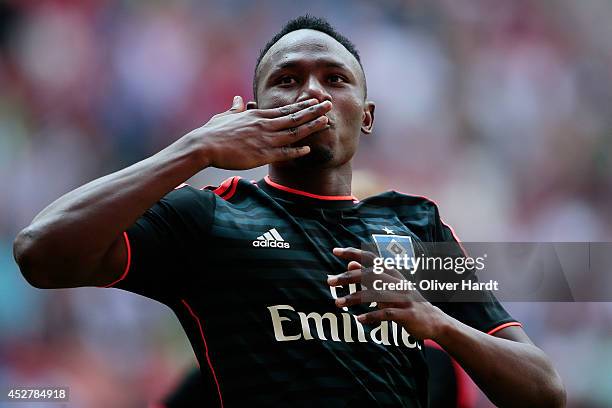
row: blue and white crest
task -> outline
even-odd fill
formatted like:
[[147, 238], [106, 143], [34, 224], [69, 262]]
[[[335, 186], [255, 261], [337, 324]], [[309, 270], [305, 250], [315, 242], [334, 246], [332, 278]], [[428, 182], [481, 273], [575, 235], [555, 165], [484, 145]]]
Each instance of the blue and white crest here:
[[398, 255], [404, 259], [404, 254], [408, 259], [408, 264], [411, 269], [415, 255], [412, 239], [410, 236], [406, 236], [383, 234], [372, 234], [372, 236], [377, 248], [379, 256], [385, 258], [390, 258], [395, 259]]

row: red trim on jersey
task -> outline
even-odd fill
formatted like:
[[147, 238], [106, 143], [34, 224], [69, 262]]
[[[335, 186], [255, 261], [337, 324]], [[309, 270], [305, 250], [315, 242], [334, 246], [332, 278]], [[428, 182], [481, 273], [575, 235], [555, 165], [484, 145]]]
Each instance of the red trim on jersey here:
[[239, 176], [235, 176], [232, 180], [231, 187], [227, 192], [227, 194], [221, 196], [224, 200], [228, 200], [235, 194], [237, 187], [239, 181], [241, 177]]
[[221, 408], [224, 406], [221, 392], [219, 383], [216, 375], [208, 352], [208, 348], [204, 333], [200, 319], [193, 311], [185, 299], [181, 299], [181, 301], [187, 309], [188, 311], [195, 320], [199, 328], [200, 334], [202, 339], [205, 352], [206, 359], [216, 385], [220, 402]]
[[456, 386], [456, 404], [457, 408], [470, 408], [475, 406], [477, 398], [477, 387], [473, 381], [461, 366], [454, 358], [450, 357], [452, 366], [455, 374]]
[[476, 401], [477, 394], [476, 390], [478, 389], [469, 376], [456, 360], [451, 356], [436, 342], [430, 339], [426, 339], [424, 342], [425, 346], [439, 350], [447, 354], [451, 362], [451, 363], [455, 377], [456, 389], [456, 408], [468, 408], [473, 407]]
[[222, 182], [217, 188], [213, 190], [213, 194], [214, 193], [220, 196], [221, 195], [225, 193], [230, 186], [234, 178], [235, 177], [230, 177]]
[[431, 347], [440, 350], [444, 350], [439, 344], [434, 341], [430, 339], [425, 339], [424, 341], [424, 345], [428, 347]]
[[200, 190], [206, 190], [204, 189], [213, 190], [211, 191], [226, 200], [227, 200], [235, 194], [238, 182], [241, 177], [239, 176], [233, 176], [223, 181], [218, 187], [210, 186], [211, 185], [200, 188]]
[[127, 232], [124, 232], [123, 235], [126, 248], [127, 252], [127, 259], [125, 268], [123, 273], [120, 278], [113, 282], [103, 287], [107, 288], [113, 286], [124, 279], [128, 274], [130, 268], [131, 262], [131, 248]]
[[468, 254], [460, 239], [458, 237], [455, 231], [450, 225], [446, 224], [442, 218], [440, 216], [440, 221], [443, 226], [447, 227], [450, 231], [452, 236], [458, 244], [462, 251], [464, 255], [465, 256], [469, 255]]
[[318, 195], [303, 191], [284, 186], [272, 181], [268, 175], [264, 177], [264, 181], [269, 185], [273, 187], [289, 193], [295, 194], [317, 199], [324, 200], [347, 200], [358, 201], [357, 198], [351, 195], [349, 196], [328, 196]]
[[[461, 241], [455, 231], [451, 226], [444, 222], [444, 221], [440, 215], [440, 221], [443, 226], [447, 227], [450, 231], [452, 236], [459, 245], [465, 256], [467, 256], [467, 252]], [[398, 190], [394, 190], [397, 192], [402, 194], [411, 196], [425, 199], [426, 200], [432, 202], [439, 210], [439, 206], [436, 201], [426, 196], [422, 195], [409, 194], [402, 192]]]
[[487, 333], [487, 334], [492, 335], [501, 330], [508, 327], [515, 326], [522, 327], [522, 324], [519, 322], [514, 321], [516, 322], [511, 322], [503, 324], [497, 327], [496, 327], [488, 332]]

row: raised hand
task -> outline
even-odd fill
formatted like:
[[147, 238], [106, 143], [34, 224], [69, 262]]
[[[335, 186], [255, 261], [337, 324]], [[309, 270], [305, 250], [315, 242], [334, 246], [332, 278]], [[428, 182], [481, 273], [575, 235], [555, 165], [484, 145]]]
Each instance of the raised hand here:
[[395, 321], [402, 326], [412, 335], [420, 339], [435, 339], [438, 334], [443, 321], [449, 317], [437, 307], [428, 302], [417, 290], [376, 290], [383, 284], [395, 284], [397, 288], [405, 278], [399, 271], [392, 269], [386, 269], [384, 273], [377, 274], [373, 273], [372, 265], [376, 255], [370, 252], [348, 247], [350, 248], [334, 248], [333, 254], [349, 262], [346, 272], [329, 278], [327, 283], [331, 286], [344, 286], [352, 283], [361, 284], [362, 290], [337, 299], [335, 304], [339, 307], [347, 307], [358, 304], [376, 302], [377, 310], [357, 316], [358, 321], [367, 324], [373, 324], [385, 320]]
[[241, 170], [253, 168], [270, 163], [294, 159], [307, 154], [311, 151], [308, 146], [292, 146], [292, 144], [313, 133], [328, 128], [328, 118], [324, 115], [333, 107], [330, 101], [319, 102], [315, 99], [300, 102], [272, 109], [253, 109], [247, 110], [241, 97], [236, 95], [231, 108], [227, 111], [213, 116], [208, 123], [186, 135], [202, 143], [207, 161], [207, 165], [224, 169]]

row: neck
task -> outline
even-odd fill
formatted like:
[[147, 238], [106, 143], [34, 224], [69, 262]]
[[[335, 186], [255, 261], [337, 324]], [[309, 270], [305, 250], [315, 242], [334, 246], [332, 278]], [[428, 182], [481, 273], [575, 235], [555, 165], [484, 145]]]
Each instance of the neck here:
[[272, 164], [269, 167], [269, 176], [272, 181], [287, 187], [318, 195], [327, 196], [351, 196], [352, 167], [350, 161], [339, 167], [335, 168], [314, 168], [306, 169], [297, 167], [279, 166]]

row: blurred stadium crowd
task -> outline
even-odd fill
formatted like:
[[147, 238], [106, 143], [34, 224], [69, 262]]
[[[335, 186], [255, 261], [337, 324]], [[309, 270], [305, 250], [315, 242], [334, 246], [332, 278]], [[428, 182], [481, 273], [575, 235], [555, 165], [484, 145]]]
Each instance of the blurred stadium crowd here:
[[[394, 189], [431, 197], [439, 203], [442, 214], [464, 241], [612, 241], [612, 3], [606, 0], [512, 1], [478, 0], [290, 1], [222, 1], [0, 0], [0, 302], [0, 384], [54, 384], [71, 386], [71, 407], [139, 407], [164, 395], [195, 359], [180, 326], [167, 308], [138, 296], [112, 289], [37, 290], [26, 285], [12, 259], [12, 239], [47, 203], [85, 182], [119, 169], [152, 154], [230, 106], [234, 94], [250, 99], [252, 72], [259, 49], [288, 19], [307, 12], [326, 17], [358, 46], [368, 79], [369, 98], [377, 102], [375, 134], [364, 138], [356, 163], [356, 195]], [[612, 305], [603, 303], [507, 304], [535, 341], [553, 358], [567, 385], [571, 407], [612, 407]], [[194, 177], [192, 184], [203, 185], [221, 181], [227, 172], [210, 169]], [[259, 168], [243, 176], [257, 178], [266, 173]], [[475, 405], [486, 408], [488, 403], [481, 398]]]

